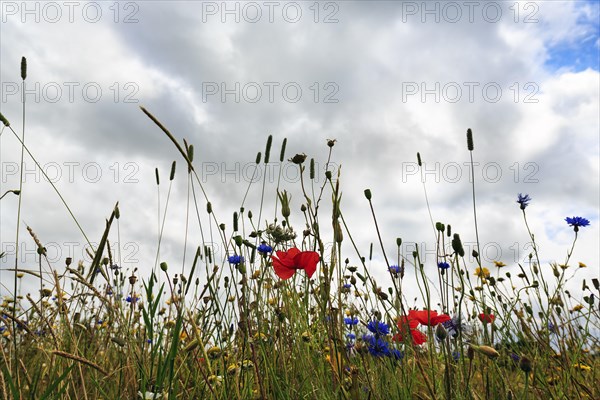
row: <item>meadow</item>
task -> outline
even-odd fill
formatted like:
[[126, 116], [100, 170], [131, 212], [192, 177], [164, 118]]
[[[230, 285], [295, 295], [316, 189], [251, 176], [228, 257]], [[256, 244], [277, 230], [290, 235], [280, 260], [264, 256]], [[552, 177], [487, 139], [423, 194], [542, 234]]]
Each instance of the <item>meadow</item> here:
[[[376, 205], [377, 193], [364, 189], [365, 212], [372, 214], [372, 245], [364, 250], [356, 244], [345, 218], [342, 197], [345, 176], [328, 168], [337, 143], [334, 139], [323, 140], [329, 155], [324, 161], [288, 150], [284, 138], [277, 149], [271, 135], [256, 157], [255, 164], [290, 161], [299, 169], [301, 198], [292, 200], [288, 187], [278, 182], [275, 189], [266, 190], [264, 178], [251, 183], [263, 193], [259, 204], [243, 204], [224, 220], [216, 216], [209, 195], [195, 169], [193, 144], [178, 139], [154, 114], [142, 107], [150, 126], [165, 135], [161, 139], [175, 146], [182, 160], [173, 163], [167, 184], [155, 173], [159, 190], [174, 182], [176, 167], [187, 170], [189, 191], [194, 194], [188, 211], [199, 224], [201, 214], [210, 220], [197, 244], [182, 233], [187, 244], [196, 248], [195, 257], [184, 262], [183, 268], [173, 267], [156, 252], [156, 261], [148, 276], [121, 267], [109, 244], [116, 238], [115, 224], [122, 217], [118, 205], [110, 205], [104, 232], [88, 263], [67, 257], [59, 266], [48, 262], [44, 239], [37, 236], [33, 226], [15, 234], [15, 240], [32, 240], [37, 246], [39, 271], [13, 268], [14, 282], [1, 282], [13, 292], [0, 303], [0, 399], [489, 399], [600, 399], [600, 331], [599, 279], [582, 280], [577, 273], [588, 266], [570, 257], [590, 222], [583, 216], [565, 217], [564, 229], [572, 231], [573, 241], [564, 260], [541, 264], [535, 237], [527, 221], [527, 210], [542, 206], [525, 193], [514, 193], [514, 214], [534, 245], [526, 263], [486, 265], [476, 250], [466, 255], [460, 234], [443, 222], [434, 223], [438, 244], [436, 262], [424, 262], [417, 248], [408, 258], [399, 251], [405, 239], [381, 236]], [[10, 122], [18, 117], [1, 115], [2, 131], [21, 143], [24, 157], [31, 157], [24, 135]], [[376, 254], [385, 260], [387, 278], [377, 280], [368, 264]], [[22, 295], [18, 281], [27, 275], [39, 281], [38, 293]], [[472, 130], [466, 131], [464, 152], [476, 152]], [[208, 243], [221, 242], [228, 255], [217, 259]], [[315, 164], [326, 165], [325, 177], [315, 187]], [[275, 197], [275, 209], [263, 209], [263, 201], [271, 192]], [[477, 231], [476, 187], [473, 181], [473, 222]], [[169, 210], [169, 200], [158, 209], [163, 225]], [[407, 287], [418, 288], [419, 299], [406, 299]], [[390, 256], [384, 249], [395, 242], [399, 253]], [[582, 290], [577, 294], [566, 289], [575, 282]], [[25, 81], [28, 69], [23, 58], [21, 76]], [[415, 154], [420, 167], [422, 155]]]

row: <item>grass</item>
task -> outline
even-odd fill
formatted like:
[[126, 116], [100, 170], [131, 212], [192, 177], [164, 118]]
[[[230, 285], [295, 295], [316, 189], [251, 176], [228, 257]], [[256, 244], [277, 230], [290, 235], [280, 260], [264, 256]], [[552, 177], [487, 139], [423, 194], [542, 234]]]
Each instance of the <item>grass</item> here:
[[[178, 272], [160, 257], [160, 243], [169, 208], [170, 186], [175, 178], [175, 162], [171, 171], [167, 200], [161, 209], [159, 172], [155, 173], [159, 194], [156, 263], [149, 277], [141, 277], [137, 270], [124, 272], [112, 255], [110, 245], [121, 211], [114, 205], [90, 265], [67, 257], [63, 266], [49, 263], [42, 241], [29, 226], [27, 232], [38, 248], [39, 271], [23, 270], [16, 263], [13, 295], [2, 299], [0, 311], [0, 399], [204, 399], [600, 399], [599, 346], [600, 311], [598, 306], [599, 280], [581, 281], [581, 294], [572, 294], [565, 288], [577, 280], [582, 265], [572, 266], [571, 256], [584, 222], [575, 220], [573, 242], [565, 261], [543, 266], [525, 213], [529, 200], [520, 197], [515, 210], [534, 244], [528, 263], [507, 266], [499, 262], [486, 269], [475, 250], [475, 263], [470, 263], [459, 235], [444, 223], [431, 221], [437, 238], [437, 265], [423, 262], [417, 249], [409, 258], [401, 255], [402, 238], [394, 239], [399, 250], [395, 259], [385, 253], [390, 240], [380, 234], [372, 192], [365, 189], [365, 209], [370, 209], [376, 245], [363, 252], [355, 242], [343, 212], [342, 177], [329, 168], [336, 141], [327, 140], [326, 179], [316, 186], [315, 160], [298, 153], [290, 159], [300, 171], [301, 207], [291, 201], [289, 191], [277, 182], [274, 210], [263, 209], [266, 190], [264, 177], [248, 185], [259, 185], [262, 194], [257, 219], [244, 202], [233, 214], [231, 227], [216, 216], [207, 193], [194, 168], [193, 146], [184, 141], [183, 146], [153, 114], [141, 109], [179, 150], [188, 174], [188, 217], [210, 220], [208, 226], [198, 222], [202, 243]], [[306, 252], [306, 258], [294, 259], [295, 274], [283, 280], [274, 271], [272, 255], [293, 248]], [[390, 277], [379, 283], [366, 266], [376, 253], [384, 259]], [[21, 296], [18, 282], [26, 273], [40, 280], [39, 296]], [[271, 162], [273, 138], [269, 136], [264, 152], [257, 155], [256, 164]], [[230, 257], [217, 259], [208, 243], [221, 242]], [[19, 136], [2, 115], [2, 129], [12, 132], [30, 157], [23, 135]], [[311, 252], [317, 252], [319, 260], [313, 277], [306, 276]], [[406, 286], [416, 287], [420, 296], [415, 302], [406, 300]], [[280, 148], [279, 162], [285, 161], [286, 140]], [[467, 150], [474, 151], [471, 130]], [[186, 221], [185, 244], [191, 243]], [[475, 190], [473, 186], [473, 206], [476, 219]], [[325, 243], [335, 244], [326, 252]]]

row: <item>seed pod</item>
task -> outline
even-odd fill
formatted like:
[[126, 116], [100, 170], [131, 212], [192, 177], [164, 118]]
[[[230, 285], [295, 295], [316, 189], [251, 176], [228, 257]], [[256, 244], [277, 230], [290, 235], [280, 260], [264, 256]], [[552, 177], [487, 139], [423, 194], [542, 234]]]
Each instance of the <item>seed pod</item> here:
[[468, 149], [469, 151], [473, 151], [474, 149], [473, 137], [472, 130], [469, 128], [467, 131], [467, 139]]

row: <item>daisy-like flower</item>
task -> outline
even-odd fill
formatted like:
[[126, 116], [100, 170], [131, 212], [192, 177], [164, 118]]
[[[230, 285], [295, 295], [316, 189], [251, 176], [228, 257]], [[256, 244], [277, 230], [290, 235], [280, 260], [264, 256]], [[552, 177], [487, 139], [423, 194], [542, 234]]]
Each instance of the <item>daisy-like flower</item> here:
[[529, 205], [528, 203], [532, 200], [528, 194], [523, 195], [520, 193], [519, 192], [517, 203], [521, 204], [520, 205], [520, 209], [523, 210]]
[[495, 261], [493, 262], [496, 267], [500, 268], [506, 266], [506, 264], [501, 261]]
[[475, 275], [483, 280], [490, 277], [490, 271], [486, 268], [485, 267], [481, 268], [482, 267], [477, 267], [475, 270]]

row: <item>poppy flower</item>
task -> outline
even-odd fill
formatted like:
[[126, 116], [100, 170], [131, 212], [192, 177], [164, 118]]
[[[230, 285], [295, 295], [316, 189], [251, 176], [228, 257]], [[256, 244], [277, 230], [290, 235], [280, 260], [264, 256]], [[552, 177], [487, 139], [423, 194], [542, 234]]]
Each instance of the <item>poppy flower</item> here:
[[296, 270], [302, 269], [305, 270], [310, 279], [316, 270], [316, 265], [320, 259], [318, 252], [308, 251], [301, 251], [296, 248], [291, 248], [287, 251], [277, 251], [276, 254], [271, 256], [274, 269], [276, 274], [282, 279], [288, 279], [293, 276]]
[[409, 310], [409, 317], [415, 320], [424, 325], [435, 326], [439, 324], [447, 321], [451, 319], [451, 317], [445, 314], [438, 315], [437, 311], [425, 310]]
[[415, 345], [420, 345], [426, 342], [427, 338], [425, 334], [420, 331], [416, 329], [419, 325], [419, 321], [413, 318], [409, 315], [410, 316], [404, 316], [399, 318], [397, 323], [400, 333], [394, 335], [393, 340], [400, 342], [404, 341], [404, 337], [410, 334]]
[[491, 323], [494, 321], [495, 317], [493, 314], [488, 314], [482, 313], [478, 316], [480, 320], [480, 321], [484, 323]]

